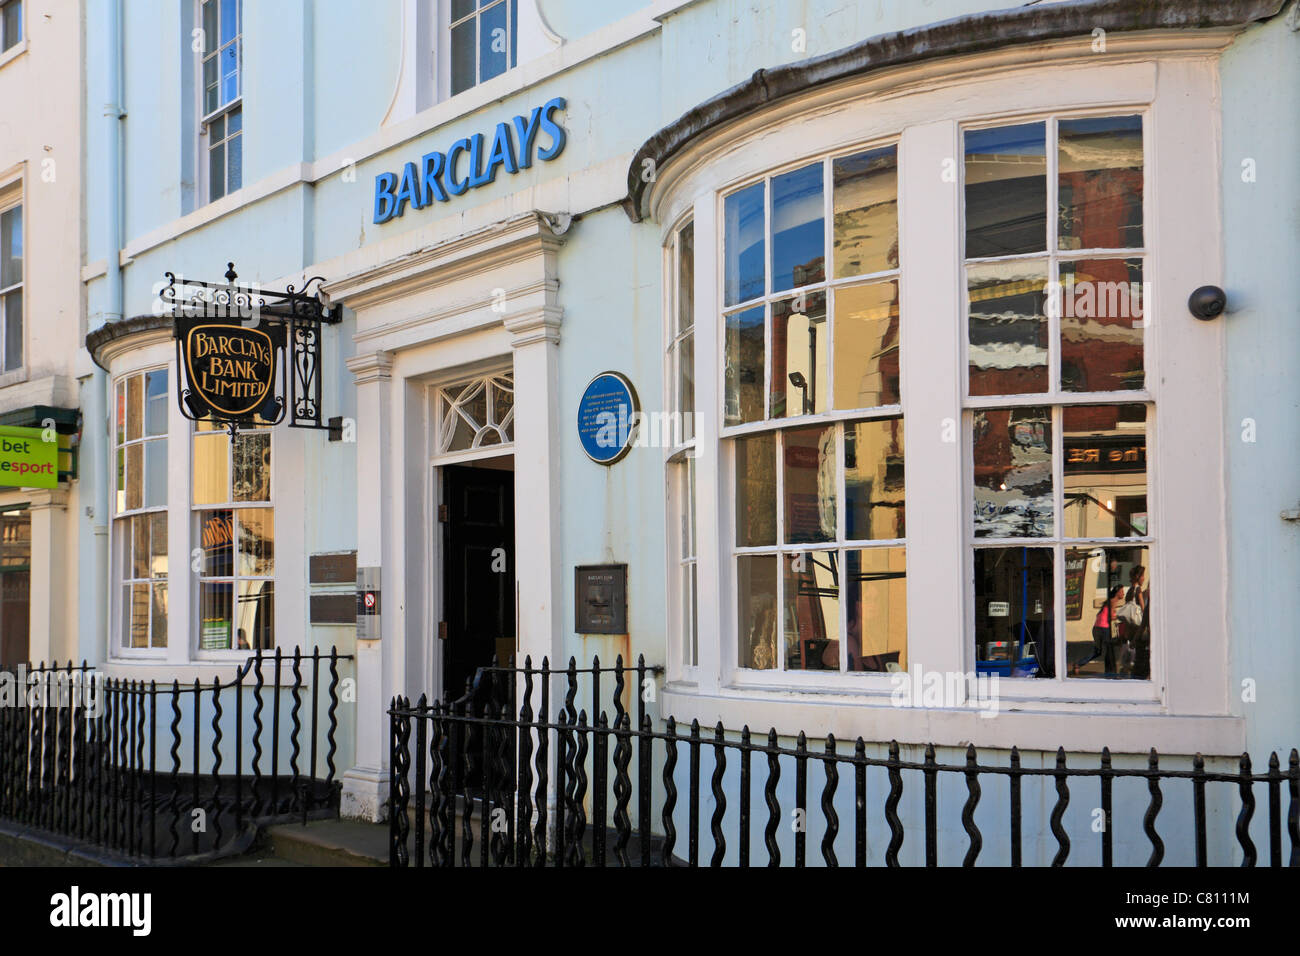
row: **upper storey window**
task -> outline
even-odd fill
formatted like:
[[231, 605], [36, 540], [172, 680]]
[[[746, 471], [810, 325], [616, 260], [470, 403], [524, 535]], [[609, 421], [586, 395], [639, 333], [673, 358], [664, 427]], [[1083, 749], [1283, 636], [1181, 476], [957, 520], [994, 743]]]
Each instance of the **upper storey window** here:
[[517, 63], [517, 0], [450, 0], [450, 14], [448, 40], [450, 67], [450, 94], [455, 95], [503, 73]]
[[203, 172], [206, 176], [209, 201], [214, 201], [242, 187], [242, 5], [241, 0], [203, 0], [201, 7], [203, 42], [201, 85], [203, 123], [201, 131], [206, 159]]

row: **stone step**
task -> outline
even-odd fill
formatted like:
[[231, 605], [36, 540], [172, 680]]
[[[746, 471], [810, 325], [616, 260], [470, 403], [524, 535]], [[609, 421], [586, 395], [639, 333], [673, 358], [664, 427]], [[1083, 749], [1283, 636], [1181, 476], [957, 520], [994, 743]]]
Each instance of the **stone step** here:
[[262, 842], [273, 858], [291, 865], [320, 866], [382, 867], [389, 864], [389, 829], [387, 824], [374, 824], [349, 820], [310, 821], [306, 826], [297, 823], [281, 824], [268, 828]]

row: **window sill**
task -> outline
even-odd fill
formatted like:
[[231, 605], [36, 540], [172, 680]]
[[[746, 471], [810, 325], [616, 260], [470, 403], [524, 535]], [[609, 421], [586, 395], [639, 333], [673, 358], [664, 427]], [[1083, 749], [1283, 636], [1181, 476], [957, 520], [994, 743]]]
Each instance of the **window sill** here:
[[28, 45], [28, 39], [25, 37], [12, 47], [0, 54], [0, 68], [4, 67], [27, 51]]
[[25, 366], [6, 372], [0, 372], [0, 388], [4, 388], [15, 385], [21, 384], [27, 382], [29, 378], [29, 369]]
[[714, 727], [719, 720], [728, 731], [747, 725], [755, 735], [774, 727], [791, 736], [803, 730], [813, 741], [832, 732], [839, 741], [862, 738], [871, 741], [963, 747], [970, 743], [979, 748], [1053, 752], [1060, 746], [1068, 752], [1097, 753], [1106, 745], [1115, 753], [1144, 753], [1153, 747], [1162, 754], [1237, 755], [1245, 748], [1245, 720], [1234, 715], [1171, 715], [1154, 704], [1001, 699], [995, 714], [986, 702], [962, 707], [913, 707], [893, 705], [888, 694], [851, 697], [844, 694], [728, 687], [709, 693], [683, 682], [668, 683], [662, 693], [661, 714], [675, 716], [679, 728], [697, 718], [703, 727]]

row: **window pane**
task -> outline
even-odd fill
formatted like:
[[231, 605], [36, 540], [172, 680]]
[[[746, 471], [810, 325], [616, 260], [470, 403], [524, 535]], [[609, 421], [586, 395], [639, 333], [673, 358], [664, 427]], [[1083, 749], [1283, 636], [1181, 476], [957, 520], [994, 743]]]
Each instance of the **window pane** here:
[[1042, 261], [976, 264], [968, 267], [969, 321], [969, 395], [986, 395], [1035, 393], [1048, 391], [1048, 320], [1046, 314], [1047, 263]]
[[1054, 677], [1055, 632], [1054, 613], [1053, 556], [1050, 548], [1008, 548], [976, 549], [974, 553], [975, 647], [978, 674], [994, 674], [1011, 677]]
[[695, 557], [697, 552], [696, 509], [696, 476], [695, 457], [686, 459], [687, 505], [687, 536], [684, 542], [684, 552], [686, 557]]
[[7, 50], [22, 41], [22, 2], [11, 2], [5, 5], [2, 11], [3, 21], [2, 32], [4, 44], [3, 49]]
[[242, 135], [236, 135], [227, 141], [228, 159], [228, 191], [234, 191], [242, 188]]
[[236, 648], [241, 650], [270, 649], [274, 643], [273, 617], [274, 613], [274, 583], [269, 581], [239, 581], [235, 626]]
[[899, 369], [900, 365], [899, 338], [900, 315], [897, 281], [888, 281], [834, 290], [834, 407], [838, 409], [867, 408], [900, 403]]
[[678, 345], [678, 382], [677, 409], [681, 414], [681, 431], [680, 440], [688, 441], [694, 438], [695, 389], [694, 382], [694, 342], [692, 333], [685, 336]]
[[1061, 388], [1066, 391], [1100, 391], [1141, 389], [1144, 384], [1144, 310], [1143, 267], [1141, 259], [1103, 259], [1060, 263], [1061, 301]]
[[125, 506], [127, 510], [134, 510], [143, 506], [143, 456], [141, 443], [126, 446], [127, 471], [126, 476]]
[[142, 437], [143, 406], [143, 377], [139, 375], [133, 375], [127, 381], [127, 409], [126, 413], [127, 431], [127, 440], [134, 440]]
[[217, 20], [217, 0], [205, 0], [202, 7], [202, 17], [205, 45], [205, 51], [210, 52], [216, 49], [220, 42]]
[[475, 86], [475, 39], [476, 17], [451, 29], [451, 91], [453, 95]]
[[689, 618], [687, 628], [690, 643], [689, 660], [691, 665], [697, 664], [699, 659], [698, 650], [698, 586], [697, 565], [693, 563], [688, 566], [687, 578], [689, 599], [688, 604], [688, 612]]
[[148, 582], [130, 585], [130, 635], [129, 646], [133, 648], [145, 648], [149, 646], [148, 632], [151, 610], [150, 587]]
[[785, 666], [787, 670], [838, 670], [840, 649], [839, 632], [839, 554], [835, 551], [807, 551], [783, 556], [784, 576], [784, 634]]
[[209, 126], [210, 141], [214, 146], [226, 138], [226, 115], [224, 114], [212, 120]]
[[232, 582], [201, 582], [199, 589], [199, 612], [200, 630], [199, 645], [201, 649], [210, 650], [230, 649], [232, 645], [232, 604], [233, 586]]
[[164, 439], [143, 442], [145, 464], [144, 507], [161, 507], [167, 505], [167, 444]]
[[742, 555], [737, 557], [738, 633], [738, 667], [771, 670], [776, 667], [775, 640], [777, 621], [777, 555]]
[[773, 303], [771, 403], [771, 418], [822, 413], [827, 410], [828, 377], [827, 370], [829, 349], [825, 292], [807, 293]]
[[237, 108], [230, 111], [226, 114], [226, 132], [227, 136], [233, 136], [242, 130], [242, 108]]
[[22, 228], [22, 206], [16, 206], [0, 213], [0, 288], [7, 288], [22, 282], [23, 235]]
[[480, 80], [485, 81], [501, 74], [508, 68], [509, 42], [507, 27], [507, 7], [505, 3], [498, 3], [480, 14], [479, 39]]
[[199, 512], [199, 542], [204, 554], [200, 572], [203, 577], [230, 577], [233, 573], [233, 533], [232, 512], [228, 509]]
[[131, 647], [131, 616], [132, 592], [130, 584], [123, 584], [120, 589], [119, 600], [119, 617], [120, 635], [123, 647]]
[[861, 672], [906, 671], [908, 665], [907, 648], [906, 548], [895, 547], [848, 551], [846, 555], [846, 577], [845, 594], [847, 618], [846, 631], [848, 651], [847, 670]]
[[270, 576], [274, 574], [274, 530], [273, 513], [271, 509], [242, 509], [237, 512], [238, 522], [238, 555], [237, 574], [251, 576]]
[[736, 511], [736, 546], [741, 547], [772, 545], [776, 543], [776, 473], [774, 432], [735, 439]]
[[152, 515], [143, 514], [134, 516], [130, 520], [130, 525], [132, 536], [130, 572], [130, 577], [134, 579], [146, 579], [150, 577], [150, 534], [152, 523]]
[[762, 420], [764, 416], [765, 334], [764, 319], [764, 307], [760, 305], [726, 317], [725, 416], [725, 424], [731, 425]]
[[223, 144], [215, 146], [209, 150], [209, 175], [210, 201], [214, 201], [225, 195], [225, 163], [224, 158], [225, 148]]
[[1087, 538], [1143, 536], [1149, 533], [1146, 466], [1147, 454], [1146, 407], [1140, 404], [1067, 407], [1063, 409], [1063, 465], [1065, 536]]
[[694, 302], [693, 298], [694, 268], [694, 249], [693, 222], [680, 229], [678, 245], [678, 264], [677, 276], [678, 298], [677, 331], [679, 335], [694, 325]]
[[776, 292], [822, 281], [825, 277], [823, 166], [821, 162], [772, 178], [772, 291]]
[[1058, 122], [1059, 248], [1066, 249], [1140, 248], [1143, 244], [1142, 226], [1143, 168], [1142, 121], [1140, 116], [1064, 119]]
[[783, 431], [784, 475], [784, 538], [786, 543], [798, 543], [834, 540], [837, 532], [836, 503], [836, 430], [834, 426], [816, 426]]
[[[205, 84], [204, 105], [204, 115], [210, 114], [219, 107], [219, 94], [218, 85], [216, 79], [216, 58], [211, 59], [213, 79], [211, 83]], [[205, 75], [207, 71], [207, 67], [205, 63]]]
[[165, 369], [146, 373], [144, 394], [145, 410], [144, 435], [165, 435], [167, 431], [167, 411], [168, 373]]
[[1046, 250], [1046, 163], [1044, 122], [965, 132], [965, 176], [966, 258], [992, 257]]
[[764, 183], [757, 183], [726, 197], [724, 201], [724, 252], [725, 266], [724, 305], [729, 306], [764, 295], [764, 259], [765, 255], [764, 220]]
[[223, 45], [233, 39], [238, 31], [238, 0], [221, 0], [220, 21], [221, 30], [220, 35], [220, 41]]
[[[126, 386], [124, 380], [119, 380], [116, 384], [114, 393], [115, 409], [115, 443], [121, 445], [125, 440], [126, 398], [125, 390]], [[118, 487], [123, 487], [120, 481]]]
[[1151, 605], [1149, 549], [1144, 547], [1099, 547], [1066, 551], [1065, 588], [1065, 627], [1070, 676], [1150, 679], [1150, 633]]
[[901, 539], [905, 537], [905, 521], [904, 440], [903, 419], [899, 417], [845, 424], [845, 532], [849, 540]]
[[239, 43], [232, 43], [219, 53], [219, 69], [221, 73], [220, 96], [220, 104], [225, 105], [235, 100], [239, 94], [239, 80], [238, 69]]
[[466, 16], [474, 11], [475, 7], [475, 0], [451, 0], [451, 20], [454, 22]]
[[1054, 533], [1052, 482], [1052, 444], [1050, 409], [1043, 407], [1027, 407], [1014, 409], [987, 409], [974, 412], [972, 442], [974, 466], [974, 533], [976, 537], [1030, 537], [1049, 536]]
[[233, 462], [232, 501], [270, 501], [270, 462], [271, 456], [270, 435], [266, 433], [239, 433], [233, 440], [232, 454]]
[[21, 367], [23, 363], [23, 329], [22, 325], [23, 309], [23, 293], [21, 288], [4, 296], [5, 316], [5, 370], [10, 371]]
[[151, 520], [151, 543], [149, 576], [155, 579], [166, 579], [168, 572], [167, 512], [158, 512], [149, 516]]
[[229, 439], [224, 433], [207, 432], [194, 435], [194, 453], [193, 504], [222, 503], [231, 500], [229, 468]]
[[834, 277], [839, 278], [888, 270], [899, 267], [897, 204], [897, 156], [895, 147], [891, 146], [836, 159], [832, 164], [834, 215]]
[[151, 627], [151, 638], [153, 647], [167, 647], [167, 583], [154, 583], [152, 590]]
[[116, 486], [116, 512], [120, 513], [126, 509], [126, 448], [119, 447], [116, 453], [116, 467], [117, 471]]

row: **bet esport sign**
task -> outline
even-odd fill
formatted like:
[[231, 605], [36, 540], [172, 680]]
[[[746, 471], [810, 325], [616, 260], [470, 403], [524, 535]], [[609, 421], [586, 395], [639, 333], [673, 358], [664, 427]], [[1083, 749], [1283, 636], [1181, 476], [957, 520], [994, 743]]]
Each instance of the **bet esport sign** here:
[[0, 486], [54, 489], [58, 483], [57, 465], [58, 443], [52, 429], [48, 430], [52, 440], [46, 441], [42, 429], [19, 427], [0, 427]]
[[[424, 154], [419, 162], [406, 162], [401, 175], [384, 171], [376, 176], [373, 221], [379, 225], [403, 214], [408, 203], [415, 209], [421, 209], [493, 182], [499, 169], [512, 174], [531, 167], [534, 156], [541, 161], [550, 161], [557, 157], [565, 147], [566, 133], [554, 119], [555, 112], [565, 108], [565, 99], [557, 97], [532, 110], [528, 116], [514, 116], [512, 123], [497, 123], [489, 146], [483, 133], [455, 141], [446, 152], [434, 151]], [[540, 146], [539, 133], [547, 135], [550, 145]]]

